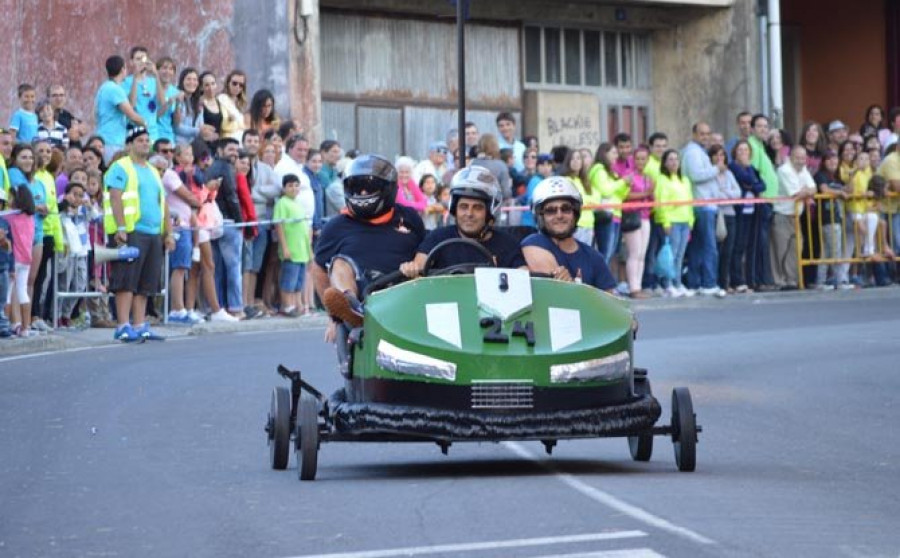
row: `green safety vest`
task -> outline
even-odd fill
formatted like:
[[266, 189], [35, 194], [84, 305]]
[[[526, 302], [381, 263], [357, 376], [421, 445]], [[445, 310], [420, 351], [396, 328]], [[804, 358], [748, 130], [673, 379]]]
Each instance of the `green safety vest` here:
[[[130, 155], [118, 160], [115, 164], [120, 165], [127, 175], [127, 183], [122, 195], [122, 199], [125, 231], [129, 233], [133, 231], [140, 218], [139, 182], [136, 169]], [[106, 234], [111, 235], [117, 232], [118, 226], [112, 211], [109, 188], [105, 186], [103, 195], [104, 227]], [[165, 218], [165, 192], [157, 169], [148, 163], [150, 169], [158, 184], [160, 193], [160, 215]]]
[[0, 188], [4, 189], [8, 194], [10, 190], [10, 185], [6, 163], [5, 158], [0, 154]]

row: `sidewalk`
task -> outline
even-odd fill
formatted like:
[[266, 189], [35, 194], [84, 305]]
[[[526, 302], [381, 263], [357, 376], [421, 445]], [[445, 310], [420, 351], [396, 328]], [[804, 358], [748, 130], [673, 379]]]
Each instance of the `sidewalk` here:
[[[329, 318], [323, 313], [315, 313], [296, 318], [272, 317], [242, 321], [234, 323], [206, 322], [192, 326], [180, 325], [160, 325], [152, 327], [153, 331], [171, 339], [183, 338], [189, 336], [246, 332], [298, 330], [325, 328]], [[88, 347], [120, 344], [113, 337], [113, 328], [91, 328], [89, 329], [61, 329], [33, 337], [23, 338], [0, 339], [0, 358], [14, 356]]]
[[[700, 295], [689, 298], [656, 298], [630, 301], [633, 309], [639, 316], [641, 312], [675, 310], [682, 311], [697, 308], [732, 308], [743, 305], [781, 304], [795, 302], [805, 302], [825, 304], [835, 301], [869, 300], [873, 299], [900, 300], [900, 287], [891, 287], [860, 289], [849, 291], [797, 291], [732, 295], [722, 299]], [[173, 339], [191, 336], [251, 332], [320, 329], [327, 325], [328, 317], [322, 312], [295, 318], [273, 317], [241, 321], [236, 323], [213, 323], [207, 322], [193, 326], [160, 325], [153, 328], [156, 332]], [[94, 328], [85, 330], [58, 330], [39, 336], [27, 338], [0, 339], [0, 358], [80, 348], [119, 344], [112, 338], [113, 330]]]

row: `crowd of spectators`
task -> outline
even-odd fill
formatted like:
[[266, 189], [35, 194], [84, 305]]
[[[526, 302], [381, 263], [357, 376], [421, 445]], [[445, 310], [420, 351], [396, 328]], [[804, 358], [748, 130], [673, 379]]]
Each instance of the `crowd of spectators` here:
[[[294, 317], [316, 310], [309, 265], [323, 224], [343, 210], [342, 168], [357, 155], [331, 139], [314, 148], [295, 122], [279, 117], [272, 92], [262, 88], [250, 96], [246, 74], [234, 69], [221, 83], [212, 72], [178, 67], [172, 58], [151, 59], [146, 48], [134, 46], [127, 57], [110, 56], [104, 65], [108, 78], [96, 91], [92, 130], [66, 108], [66, 89], [57, 83], [45, 88], [42, 99], [33, 85], [18, 86], [19, 106], [0, 135], [0, 295], [7, 303], [0, 315], [0, 336], [28, 336], [57, 327], [115, 327], [115, 338], [126, 341], [157, 338], [150, 326], [167, 312], [169, 322], [232, 321], [275, 315]], [[596, 147], [539, 146], [536, 137], [519, 138], [516, 120], [509, 112], [497, 115], [495, 131], [481, 131], [472, 123], [428, 144], [425, 159], [397, 158], [397, 202], [419, 212], [428, 231], [451, 223], [448, 186], [463, 161], [488, 169], [499, 183], [505, 204], [497, 222], [524, 237], [532, 230], [531, 193], [542, 179], [556, 175], [571, 179], [584, 200], [574, 237], [599, 251], [619, 281], [618, 293], [635, 298], [708, 296], [795, 289], [801, 284], [825, 290], [889, 284], [897, 279], [892, 248], [900, 241], [900, 224], [895, 195], [900, 189], [900, 108], [886, 113], [873, 105], [856, 133], [839, 121], [805, 123], [795, 143], [787, 130], [772, 129], [766, 115], [737, 114], [737, 134], [730, 139], [701, 121], [692, 126], [690, 142], [676, 150], [662, 131], [640, 139], [622, 133]], [[54, 283], [62, 293], [114, 293], [114, 305], [102, 296], [63, 297], [57, 322], [53, 323]], [[109, 264], [96, 257], [100, 247], [138, 249]], [[168, 258], [170, 308], [155, 299], [163, 280], [163, 258]], [[657, 257], [664, 248], [676, 273], [659, 274]], [[824, 259], [821, 265], [798, 268], [797, 251], [806, 259]], [[800, 212], [800, 236], [794, 221]]]

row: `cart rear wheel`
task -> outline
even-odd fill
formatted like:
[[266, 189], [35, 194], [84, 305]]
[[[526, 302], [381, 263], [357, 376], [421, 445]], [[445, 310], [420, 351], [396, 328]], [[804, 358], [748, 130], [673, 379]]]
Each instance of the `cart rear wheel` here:
[[[640, 434], [633, 436], [628, 436], [628, 443], [631, 456], [634, 461], [638, 461], [645, 462], [651, 459], [653, 448], [653, 434]], [[650, 382], [645, 376], [636, 376], [634, 380], [635, 384], [635, 394], [642, 396], [651, 395], [652, 393]]]
[[312, 395], [304, 392], [299, 397], [296, 430], [296, 450], [299, 480], [306, 481], [315, 479], [317, 468], [317, 456], [319, 445], [318, 402]]
[[693, 411], [692, 400], [688, 388], [681, 387], [673, 389], [672, 398], [672, 416], [671, 421], [675, 460], [679, 471], [688, 472], [694, 471], [696, 466], [696, 449], [697, 435], [696, 418]]
[[290, 450], [290, 412], [290, 392], [285, 387], [275, 387], [272, 393], [270, 408], [266, 427], [271, 469], [284, 470], [288, 466]]

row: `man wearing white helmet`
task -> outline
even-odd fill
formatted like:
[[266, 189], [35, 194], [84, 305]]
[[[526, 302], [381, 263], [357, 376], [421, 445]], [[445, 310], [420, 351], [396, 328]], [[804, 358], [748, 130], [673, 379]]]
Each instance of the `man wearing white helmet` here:
[[[405, 276], [414, 277], [419, 275], [429, 253], [442, 242], [452, 239], [467, 239], [479, 243], [492, 254], [495, 266], [507, 268], [524, 268], [526, 263], [517, 239], [505, 232], [494, 228], [493, 224], [502, 199], [498, 181], [488, 169], [473, 165], [458, 172], [453, 178], [450, 188], [451, 198], [449, 212], [456, 219], [456, 224], [438, 228], [430, 232], [421, 243], [413, 260], [402, 264], [399, 269]], [[460, 264], [484, 262], [484, 258], [476, 248], [460, 243], [447, 246], [435, 254], [433, 269], [441, 269]]]
[[616, 283], [602, 255], [596, 250], [573, 237], [582, 204], [582, 198], [576, 186], [567, 178], [555, 176], [544, 179], [535, 188], [532, 195], [532, 208], [539, 232], [526, 237], [522, 242], [524, 256], [531, 271], [549, 274], [558, 279], [581, 282], [605, 291], [615, 290]]

